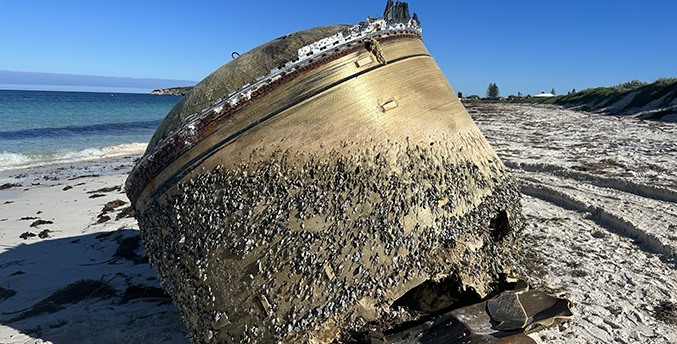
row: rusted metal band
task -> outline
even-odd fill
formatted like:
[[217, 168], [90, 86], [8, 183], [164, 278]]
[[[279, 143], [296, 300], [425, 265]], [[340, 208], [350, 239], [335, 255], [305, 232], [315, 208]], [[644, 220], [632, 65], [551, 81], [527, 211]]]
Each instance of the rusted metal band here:
[[[173, 175], [159, 185], [156, 185], [153, 191], [145, 197], [155, 198], [167, 192], [170, 188], [181, 180], [207, 159], [216, 154], [219, 150], [233, 141], [239, 136], [248, 131], [274, 117], [286, 110], [298, 104], [322, 93], [332, 88], [340, 85], [353, 78], [363, 75], [386, 65], [379, 64], [333, 83], [322, 88], [313, 93], [302, 98], [284, 107], [272, 112], [246, 127], [227, 137], [222, 140], [217, 144], [204, 151], [194, 158], [187, 164], [186, 164]], [[418, 57], [432, 57], [427, 54], [417, 54], [402, 57], [389, 61], [389, 63], [394, 63], [405, 60]]]
[[[347, 56], [365, 49], [364, 41], [334, 53], [321, 60], [314, 61], [272, 82], [265, 87], [254, 92], [249, 100], [240, 102], [236, 106], [224, 109], [218, 112], [214, 112], [202, 119], [192, 128], [194, 135], [190, 137], [179, 131], [159, 144], [149, 155], [144, 156], [131, 173], [128, 182], [129, 197], [133, 204], [137, 203], [142, 195], [147, 194], [152, 198], [161, 195], [168, 190], [170, 184], [161, 181], [159, 185], [152, 185], [151, 181], [179, 157], [187, 153], [193, 146], [211, 135], [218, 127], [220, 123], [239, 112], [256, 100], [282, 85], [340, 58]], [[213, 152], [255, 126], [289, 108], [346, 81], [386, 65], [377, 65], [363, 70], [325, 86], [308, 95], [262, 117], [255, 123], [220, 141], [220, 143], [190, 160], [191, 165], [202, 161], [213, 154], [207, 152]], [[422, 39], [418, 35], [407, 33], [402, 33], [377, 38], [378, 43], [383, 43], [395, 40], [408, 39]], [[176, 182], [192, 171], [191, 167], [184, 167], [167, 181]], [[430, 57], [428, 53], [403, 56], [394, 59], [388, 62], [392, 63], [416, 57]], [[146, 190], [149, 188], [157, 188], [154, 190]], [[135, 187], [129, 187], [133, 183]]]

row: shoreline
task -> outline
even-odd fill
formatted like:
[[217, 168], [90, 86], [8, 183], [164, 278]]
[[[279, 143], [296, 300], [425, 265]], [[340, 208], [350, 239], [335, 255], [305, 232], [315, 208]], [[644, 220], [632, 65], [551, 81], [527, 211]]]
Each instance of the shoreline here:
[[30, 170], [43, 167], [48, 168], [53, 165], [63, 165], [56, 168], [69, 167], [65, 165], [75, 165], [100, 160], [113, 159], [125, 156], [136, 156], [140, 157], [144, 153], [148, 143], [136, 142], [99, 147], [95, 147], [80, 149], [68, 149], [51, 151], [29, 152], [4, 152], [0, 153], [0, 183], [7, 172], [25, 169]]
[[[0, 300], [3, 310], [0, 316], [0, 343], [66, 343], [83, 340], [101, 342], [187, 342], [188, 331], [175, 314], [176, 310], [167, 295], [163, 295], [154, 270], [145, 261], [136, 220], [129, 216], [129, 202], [124, 192], [124, 182], [135, 161], [143, 152], [136, 154], [122, 154], [72, 162], [56, 162], [48, 165], [0, 171], [0, 180], [10, 178], [22, 185], [0, 191], [0, 272], [3, 278]], [[112, 292], [102, 297], [86, 290], [79, 291], [85, 298], [79, 302], [57, 304], [58, 311], [51, 313], [54, 309], [42, 309], [45, 302], [61, 291], [82, 287], [82, 281], [101, 284]], [[140, 289], [155, 299], [133, 294]]]
[[[595, 115], [558, 108], [531, 107], [520, 105], [500, 105], [485, 107], [468, 106], [470, 115], [519, 183], [523, 194], [522, 205], [527, 224], [523, 234], [532, 286], [566, 298], [574, 302], [574, 317], [563, 324], [529, 336], [540, 343], [567, 343], [612, 342], [616, 339], [626, 343], [677, 343], [677, 314], [671, 312], [669, 305], [677, 305], [677, 277], [674, 272], [677, 247], [677, 202], [667, 199], [655, 190], [677, 193], [677, 126]], [[156, 293], [160, 287], [155, 271], [143, 259], [143, 248], [132, 249], [127, 258], [117, 255], [120, 248], [138, 241], [138, 226], [135, 219], [124, 212], [130, 204], [124, 192], [124, 180], [143, 151], [130, 153], [0, 171], [0, 185], [9, 182], [22, 185], [0, 191], [0, 288], [0, 342], [13, 344], [91, 342], [188, 343], [188, 332], [170, 300], [160, 294], [149, 297], [132, 294], [136, 285]], [[63, 308], [53, 313], [43, 312], [20, 320], [10, 321], [60, 290], [83, 280], [102, 281], [113, 288], [114, 294], [103, 297], [87, 292], [85, 300], [59, 305]], [[112, 210], [103, 210], [108, 203], [119, 201], [112, 204]], [[132, 298], [124, 303], [126, 293]]]

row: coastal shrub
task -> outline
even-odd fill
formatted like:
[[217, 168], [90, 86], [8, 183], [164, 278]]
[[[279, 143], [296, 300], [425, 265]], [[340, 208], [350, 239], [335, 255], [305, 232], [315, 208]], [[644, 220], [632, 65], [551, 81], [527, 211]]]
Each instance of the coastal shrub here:
[[641, 88], [639, 92], [624, 109], [630, 109], [644, 106], [655, 100], [659, 99], [665, 96], [668, 96], [663, 101], [661, 105], [665, 105], [677, 97], [677, 78], [662, 78]]
[[606, 99], [610, 97], [614, 97], [615, 98], [621, 94], [612, 88], [608, 87], [600, 87], [596, 88], [587, 89], [576, 93], [555, 98], [555, 103], [560, 105], [571, 104], [589, 104], [590, 108], [594, 108], [601, 103]]
[[640, 81], [636, 79], [631, 81], [623, 83], [619, 83], [618, 85], [611, 87], [618, 91], [624, 91], [631, 90], [644, 86], [648, 84], [647, 82]]

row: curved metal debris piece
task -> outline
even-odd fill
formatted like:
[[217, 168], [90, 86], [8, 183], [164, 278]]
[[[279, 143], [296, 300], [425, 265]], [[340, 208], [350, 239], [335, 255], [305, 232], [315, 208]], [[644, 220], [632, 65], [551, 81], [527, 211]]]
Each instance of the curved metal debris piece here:
[[503, 292], [492, 299], [460, 308], [435, 316], [420, 324], [400, 331], [396, 330], [383, 339], [383, 343], [432, 344], [464, 343], [468, 344], [489, 343], [493, 344], [506, 343], [536, 343], [528, 334], [559, 324], [570, 319], [573, 315], [570, 302], [565, 299], [560, 299], [546, 294], [540, 291], [530, 290], [524, 288]]
[[311, 29], [283, 36], [235, 58], [200, 82], [169, 112], [126, 182], [127, 193], [135, 208], [146, 250], [162, 282], [174, 300], [194, 342], [331, 342], [343, 330], [357, 329], [388, 314], [390, 304], [423, 282], [454, 276], [462, 289], [475, 290], [481, 297], [492, 293], [504, 274], [519, 274], [519, 230], [523, 226], [516, 183], [478, 130], [422, 42], [418, 20], [393, 23], [380, 19], [371, 19], [353, 26], [337, 25]]

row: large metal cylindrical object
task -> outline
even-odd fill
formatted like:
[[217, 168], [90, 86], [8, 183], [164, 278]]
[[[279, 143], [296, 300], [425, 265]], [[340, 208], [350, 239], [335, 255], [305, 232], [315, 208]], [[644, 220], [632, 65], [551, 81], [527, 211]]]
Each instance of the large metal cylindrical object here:
[[[170, 113], [127, 181], [127, 192], [135, 206], [145, 247], [162, 282], [174, 300], [191, 333], [193, 342], [330, 342], [343, 329], [355, 329], [386, 314], [391, 303], [422, 282], [454, 275], [464, 288], [473, 288], [481, 295], [489, 294], [501, 275], [513, 272], [520, 225], [519, 195], [514, 181], [476, 126], [422, 42], [416, 21], [392, 26], [382, 20], [352, 27], [330, 26], [287, 35], [234, 59], [195, 87]], [[259, 72], [244, 69], [258, 67], [271, 73], [255, 80], [241, 80], [243, 74]], [[289, 51], [299, 54], [293, 59], [278, 56]]]

